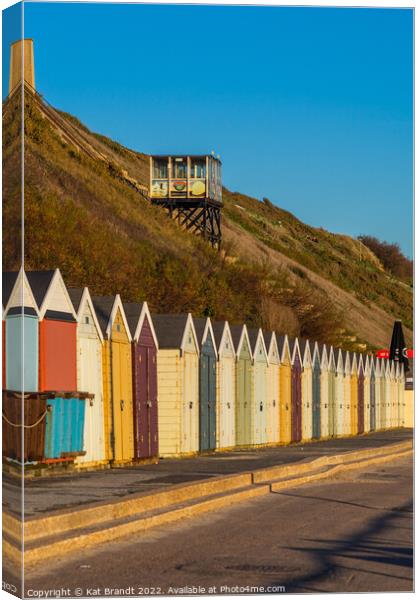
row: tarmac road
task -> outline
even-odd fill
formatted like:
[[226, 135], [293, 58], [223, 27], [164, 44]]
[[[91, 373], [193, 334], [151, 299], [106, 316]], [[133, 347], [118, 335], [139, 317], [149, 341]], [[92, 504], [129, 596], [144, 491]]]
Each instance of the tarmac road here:
[[113, 595], [154, 594], [180, 591], [187, 586], [203, 587], [202, 592], [251, 593], [276, 591], [301, 592], [411, 591], [413, 587], [413, 547], [412, 458], [403, 457], [389, 462], [342, 474], [334, 479], [278, 492], [184, 522], [156, 529], [137, 539], [110, 543], [108, 547], [90, 551], [27, 571], [25, 580], [26, 596], [40, 590], [68, 588], [72, 596], [80, 590], [79, 595], [105, 595], [105, 588], [116, 591]]

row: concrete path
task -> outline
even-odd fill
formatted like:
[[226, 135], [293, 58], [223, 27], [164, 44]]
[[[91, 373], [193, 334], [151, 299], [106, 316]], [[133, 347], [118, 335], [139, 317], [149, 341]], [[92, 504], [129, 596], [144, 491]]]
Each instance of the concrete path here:
[[[48, 513], [56, 509], [66, 509], [93, 503], [128, 497], [133, 493], [166, 489], [174, 484], [198, 481], [217, 476], [245, 472], [275, 465], [287, 464], [304, 460], [312, 460], [319, 457], [354, 450], [373, 448], [412, 439], [413, 429], [400, 429], [390, 431], [373, 433], [356, 437], [282, 447], [237, 451], [183, 459], [162, 459], [159, 464], [106, 470], [55, 477], [49, 477], [26, 480], [24, 484], [24, 495], [25, 515], [29, 517]], [[3, 507], [14, 514], [18, 514], [21, 501], [21, 480], [6, 474], [3, 478]]]
[[412, 525], [412, 458], [408, 457], [342, 474], [331, 480], [275, 493], [206, 515], [199, 519], [162, 527], [133, 539], [111, 543], [105, 547], [84, 551], [71, 558], [56, 560], [27, 571], [25, 582], [26, 591], [68, 588], [72, 595], [86, 596], [88, 590], [98, 590], [97, 595], [118, 595], [175, 594], [187, 586], [201, 589], [201, 593], [248, 593], [281, 591], [282, 585], [285, 592], [306, 592], [409, 591], [413, 588], [412, 569], [413, 552]]

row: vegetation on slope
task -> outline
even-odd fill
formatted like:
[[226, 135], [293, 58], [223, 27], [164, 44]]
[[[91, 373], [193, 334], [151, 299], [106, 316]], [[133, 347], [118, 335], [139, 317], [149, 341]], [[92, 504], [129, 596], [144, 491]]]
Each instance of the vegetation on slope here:
[[362, 235], [357, 238], [376, 255], [386, 270], [396, 278], [411, 285], [413, 282], [413, 261], [404, 256], [399, 245], [396, 243], [389, 243], [385, 241], [381, 241], [374, 236]]

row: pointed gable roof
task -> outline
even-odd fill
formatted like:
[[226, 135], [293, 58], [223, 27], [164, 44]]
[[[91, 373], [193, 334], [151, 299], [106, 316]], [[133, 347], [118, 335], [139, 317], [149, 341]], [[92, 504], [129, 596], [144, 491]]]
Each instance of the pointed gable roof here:
[[78, 313], [84, 290], [84, 288], [68, 288], [68, 290], [69, 296], [73, 304], [76, 313]]
[[292, 338], [290, 343], [291, 349], [291, 360], [293, 364], [296, 356], [297, 356], [301, 365], [302, 365], [302, 356], [300, 350], [299, 341], [298, 337], [293, 339]]
[[115, 296], [94, 296], [92, 300], [98, 322], [100, 326], [103, 336], [106, 337], [107, 335], [107, 329], [110, 319], [115, 300]]
[[301, 357], [301, 361], [304, 366], [312, 366], [312, 361], [309, 341], [306, 339], [297, 338]]
[[351, 355], [351, 370], [352, 374], [357, 374], [358, 372], [359, 363], [358, 359], [358, 355], [356, 352], [352, 352]]
[[146, 301], [139, 303], [123, 303], [124, 311], [130, 331], [132, 341], [138, 342], [145, 319], [147, 319], [156, 348], [159, 347], [158, 341], [152, 318]]
[[342, 351], [343, 370], [345, 375], [351, 375], [352, 367], [352, 359], [351, 354], [348, 350]]
[[68, 320], [76, 320], [76, 314], [75, 310], [62, 276], [58, 268], [53, 271], [27, 271], [26, 275], [34, 297], [38, 306], [40, 319], [47, 318], [56, 318]]
[[321, 352], [318, 345], [318, 342], [315, 342], [309, 341], [309, 346], [311, 361], [312, 366], [314, 366], [317, 361], [319, 365], [321, 365], [322, 355], [321, 357]]
[[245, 342], [247, 344], [250, 354], [252, 355], [251, 345], [249, 339], [247, 328], [245, 324], [241, 325], [231, 325], [230, 327], [231, 335], [233, 342], [236, 355], [238, 357], [241, 351], [242, 346]]
[[229, 324], [227, 321], [211, 321], [212, 329], [215, 341], [218, 356], [220, 357], [225, 349], [225, 347], [223, 347], [224, 341], [227, 337], [231, 351], [235, 356], [235, 346], [233, 341], [231, 332]]
[[371, 357], [369, 354], [366, 354], [362, 355], [363, 359], [363, 363], [364, 373], [367, 375], [371, 373], [371, 367], [372, 363], [371, 361]]
[[200, 349], [206, 341], [209, 334], [211, 339], [214, 352], [217, 356], [217, 348], [213, 330], [211, 321], [209, 317], [201, 318], [193, 317], [193, 321]]
[[333, 352], [334, 360], [335, 370], [337, 373], [340, 369], [342, 371], [344, 370], [344, 366], [343, 355], [342, 350], [339, 348], [334, 348], [333, 346], [332, 354]]
[[[3, 318], [9, 314], [22, 314], [23, 307], [25, 314], [39, 316], [39, 309], [26, 275], [22, 267], [18, 272], [13, 272], [3, 273], [3, 283], [5, 287], [3, 290]], [[14, 282], [11, 288], [9, 286]]]
[[279, 334], [276, 332], [275, 334], [278, 348], [279, 352], [280, 362], [282, 363], [284, 362], [286, 357], [286, 353], [288, 355], [288, 359], [290, 362], [291, 358], [291, 352], [289, 343], [289, 339], [287, 335], [288, 334], [283, 335]]
[[280, 351], [278, 346], [276, 334], [272, 330], [271, 332], [267, 331], [263, 331], [264, 342], [266, 349], [268, 360], [269, 362], [273, 363], [273, 350], [274, 352], [274, 364], [278, 364], [280, 361]]
[[193, 317], [194, 326], [196, 331], [197, 339], [199, 343], [200, 348], [201, 347], [204, 341], [204, 335], [206, 328], [207, 322], [207, 318], [199, 317]]
[[54, 270], [49, 270], [45, 271], [27, 271], [26, 274], [34, 296], [39, 308], [41, 308], [45, 298], [54, 276], [55, 272]]
[[255, 361], [258, 345], [261, 344], [263, 349], [265, 359], [268, 364], [268, 352], [265, 343], [263, 334], [261, 328], [247, 328], [249, 340], [250, 341], [252, 356]]
[[81, 323], [81, 320], [86, 304], [88, 305], [99, 337], [102, 343], [104, 338], [104, 334], [101, 326], [98, 319], [91, 295], [87, 287], [83, 288], [69, 288], [68, 291], [70, 297], [73, 303], [76, 312], [76, 316], [78, 323]]
[[132, 339], [136, 331], [136, 330], [141, 313], [142, 309], [142, 303], [123, 302], [123, 306], [130, 332]]
[[328, 369], [329, 371], [333, 370], [335, 373], [336, 368], [335, 364], [335, 360], [334, 349], [332, 345], [328, 345], [330, 346], [326, 346], [326, 350], [328, 362]]
[[228, 325], [227, 321], [212, 321], [212, 325], [215, 341], [219, 352], [222, 349], [220, 348], [224, 335], [225, 335], [225, 331], [226, 325]]
[[160, 349], [183, 349], [185, 341], [185, 333], [190, 325], [192, 330], [196, 347], [198, 351], [199, 346], [195, 329], [192, 317], [190, 313], [185, 313], [181, 314], [153, 314], [152, 317], [153, 323]]

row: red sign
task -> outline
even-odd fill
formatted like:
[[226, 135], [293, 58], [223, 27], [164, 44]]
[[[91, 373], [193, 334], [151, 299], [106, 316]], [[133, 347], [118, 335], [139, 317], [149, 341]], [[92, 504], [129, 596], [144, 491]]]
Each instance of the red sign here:
[[[377, 357], [380, 358], [388, 359], [390, 355], [390, 354], [389, 350], [384, 349], [382, 350], [378, 350], [376, 354]], [[414, 350], [412, 349], [408, 349], [404, 348], [402, 353], [404, 357], [409, 358], [414, 358]]]

